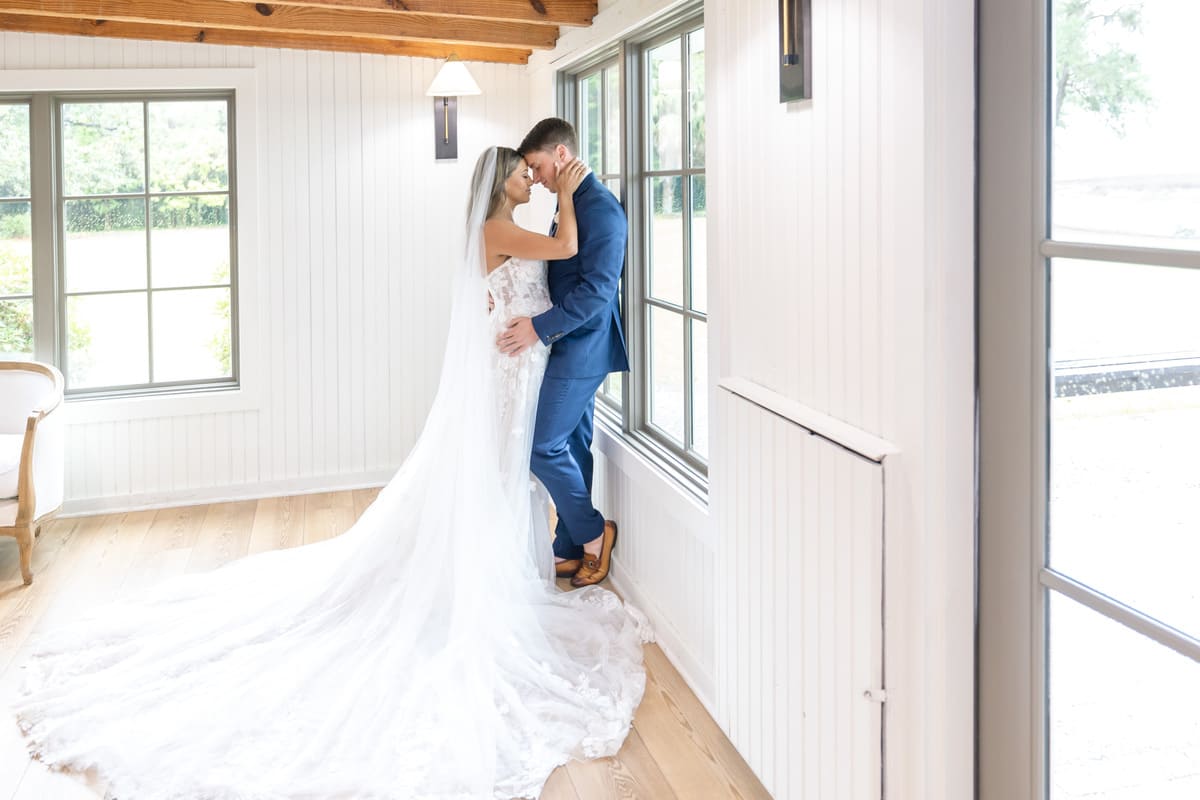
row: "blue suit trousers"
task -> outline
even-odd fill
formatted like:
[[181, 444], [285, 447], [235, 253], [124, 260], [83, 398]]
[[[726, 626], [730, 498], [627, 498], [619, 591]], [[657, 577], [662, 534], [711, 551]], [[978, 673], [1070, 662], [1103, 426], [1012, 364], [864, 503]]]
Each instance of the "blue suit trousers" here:
[[556, 556], [567, 559], [581, 558], [583, 554], [582, 544], [603, 534], [604, 518], [593, 506], [591, 497], [593, 461], [590, 449], [593, 433], [595, 395], [606, 375], [591, 378], [573, 378], [545, 377], [541, 387], [531, 454], [531, 470], [546, 488], [555, 504], [558, 520], [553, 548]]

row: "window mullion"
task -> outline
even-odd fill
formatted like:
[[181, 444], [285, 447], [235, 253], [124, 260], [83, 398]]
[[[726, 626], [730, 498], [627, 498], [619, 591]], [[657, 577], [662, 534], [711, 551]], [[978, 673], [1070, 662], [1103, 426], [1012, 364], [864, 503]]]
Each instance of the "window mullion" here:
[[[681, 157], [680, 190], [682, 241], [681, 263], [683, 282], [683, 307], [690, 310], [692, 303], [691, 242], [690, 208], [691, 204], [691, 178], [682, 172], [690, 165], [690, 125], [688, 101], [690, 69], [687, 34], [680, 34], [680, 91]], [[694, 447], [693, 422], [693, 359], [692, 324], [685, 313], [682, 320], [683, 332], [683, 373], [684, 431], [683, 442], [685, 453]]]
[[643, 298], [646, 267], [644, 251], [645, 232], [643, 223], [644, 189], [641, 172], [644, 147], [642, 134], [644, 89], [641, 72], [642, 50], [624, 42], [621, 47], [621, 67], [622, 101], [624, 105], [622, 140], [625, 178], [627, 217], [634, 223], [629, 226], [625, 288], [627, 337], [629, 342], [630, 372], [624, 387], [624, 431], [629, 433], [640, 429], [644, 422], [644, 399], [647, 389], [646, 372], [647, 328]]
[[56, 292], [54, 219], [55, 197], [54, 164], [52, 99], [48, 94], [36, 94], [30, 100], [30, 173], [33, 315], [35, 360], [60, 366], [56, 318]]
[[149, 157], [150, 153], [148, 101], [143, 101], [143, 146], [144, 168], [143, 180], [146, 263], [147, 339], [148, 374], [149, 383], [154, 385], [154, 356], [152, 271], [150, 239], [151, 223], [150, 172]]

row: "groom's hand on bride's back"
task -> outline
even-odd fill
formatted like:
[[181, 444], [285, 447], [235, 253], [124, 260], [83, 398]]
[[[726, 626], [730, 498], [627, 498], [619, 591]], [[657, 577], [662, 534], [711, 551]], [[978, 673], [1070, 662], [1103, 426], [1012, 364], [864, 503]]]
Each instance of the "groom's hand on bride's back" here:
[[516, 356], [523, 352], [534, 344], [539, 341], [539, 337], [529, 317], [517, 317], [508, 322], [505, 329], [497, 338], [497, 346], [502, 353], [511, 356]]

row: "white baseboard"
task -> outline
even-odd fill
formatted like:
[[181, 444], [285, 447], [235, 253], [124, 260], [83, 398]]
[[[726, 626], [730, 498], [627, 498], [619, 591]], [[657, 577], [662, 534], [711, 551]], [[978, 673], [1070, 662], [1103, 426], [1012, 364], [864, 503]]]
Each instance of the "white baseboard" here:
[[665, 615], [648, 597], [622, 567], [614, 553], [610, 578], [616, 593], [647, 615], [652, 625], [657, 643], [714, 720], [718, 719], [715, 704], [715, 676], [703, 668], [702, 663], [691, 650]]
[[341, 475], [330, 475], [288, 480], [213, 487], [191, 490], [78, 499], [65, 501], [60, 517], [72, 517], [153, 509], [335, 491], [340, 491], [383, 486], [393, 477], [395, 471], [376, 471]]

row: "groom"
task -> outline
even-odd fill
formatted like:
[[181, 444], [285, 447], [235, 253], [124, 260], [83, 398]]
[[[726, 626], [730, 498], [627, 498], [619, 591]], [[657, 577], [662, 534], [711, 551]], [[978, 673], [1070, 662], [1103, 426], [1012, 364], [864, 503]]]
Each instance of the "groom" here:
[[[628, 220], [615, 196], [589, 173], [573, 195], [578, 231], [578, 252], [574, 257], [548, 263], [548, 284], [553, 307], [538, 316], [512, 319], [498, 341], [501, 351], [516, 355], [539, 340], [552, 347], [538, 403], [530, 467], [550, 493], [559, 516], [554, 544], [557, 576], [572, 576], [571, 585], [581, 587], [598, 583], [607, 577], [617, 533], [616, 523], [604, 519], [591, 503], [593, 462], [590, 450], [593, 432], [594, 396], [608, 373], [629, 369], [619, 315], [618, 288], [625, 256]], [[573, 160], [578, 150], [576, 131], [568, 121], [548, 117], [535, 125], [518, 148], [532, 172], [533, 181], [556, 193], [558, 170]]]

